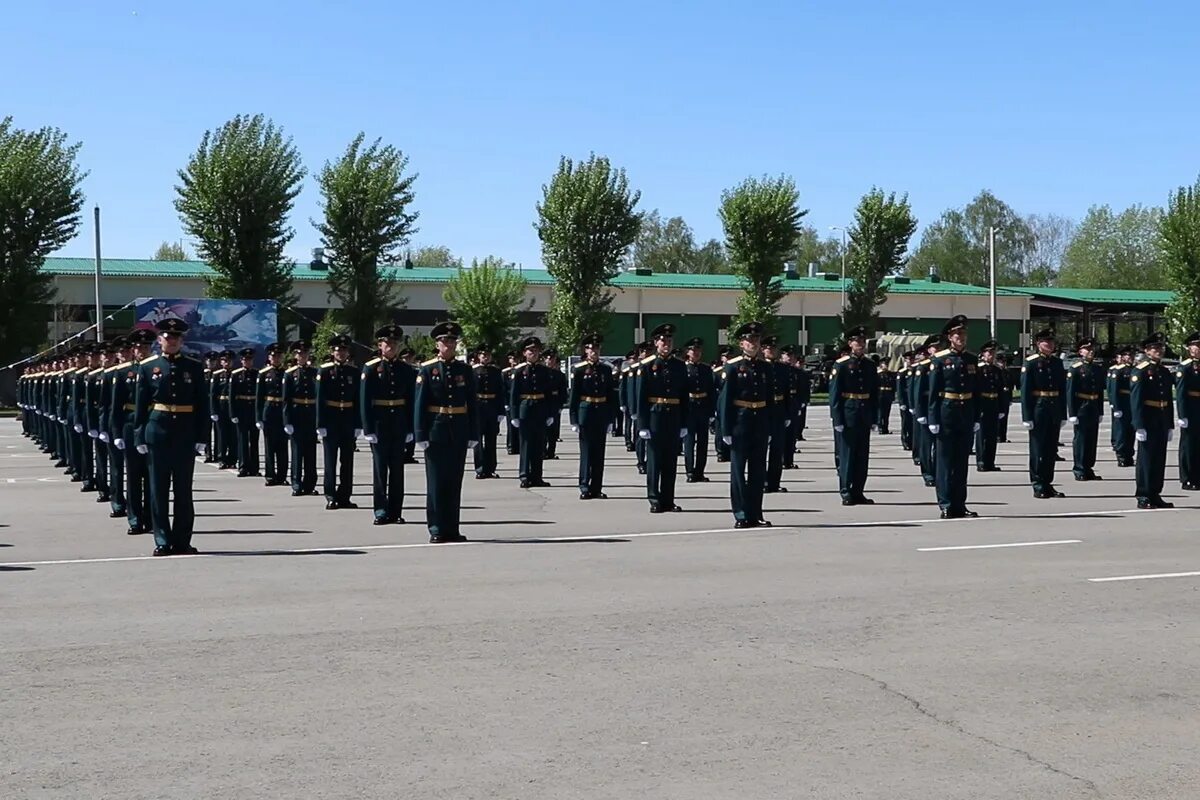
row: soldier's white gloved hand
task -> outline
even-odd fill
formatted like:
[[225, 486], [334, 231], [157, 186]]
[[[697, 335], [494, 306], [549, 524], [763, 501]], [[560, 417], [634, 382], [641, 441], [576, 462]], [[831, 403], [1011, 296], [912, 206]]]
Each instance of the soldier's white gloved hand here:
[[478, 440], [468, 440], [467, 445], [468, 449], [472, 449], [478, 445]]
[[1006, 413], [1000, 412], [1002, 413], [998, 413], [997, 418], [998, 419], [1002, 420], [1006, 417]]
[[520, 420], [518, 419], [513, 419], [511, 422], [512, 427], [515, 429], [520, 427]]
[[205, 446], [203, 443], [195, 443], [195, 450], [197, 455], [204, 455]]
[[1118, 410], [1114, 410], [1116, 411], [1113, 411], [1113, 417], [1116, 418], [1122, 418], [1123, 416], [1123, 411]]
[[647, 429], [641, 429], [638, 433], [639, 438], [645, 440], [649, 440], [651, 437], [651, 432]]
[[293, 435], [295, 431], [294, 426], [289, 424], [284, 426], [284, 430], [286, 435], [291, 436]]
[[723, 436], [722, 439], [725, 445], [730, 446], [732, 445], [732, 436]]
[[497, 416], [497, 422], [501, 424], [503, 424], [505, 420], [505, 416], [504, 415], [501, 415]]
[[844, 426], [840, 425], [835, 425], [834, 427], [834, 431], [838, 433], [840, 433], [844, 432]]
[[554, 417], [548, 417], [546, 420], [546, 426], [549, 427], [553, 425], [554, 421]]
[[1189, 423], [1187, 418], [1178, 418], [1177, 424], [1180, 429], [1184, 429], [1188, 428]]
[[142, 455], [148, 454], [148, 446], [145, 444], [140, 444], [136, 446], [137, 452]]
[[979, 432], [981, 428], [981, 423], [977, 422], [975, 422], [973, 428], [973, 432]]
[[424, 452], [429, 446], [429, 441], [422, 441], [416, 443], [417, 448]]
[[709, 422], [711, 422], [715, 421], [716, 417], [717, 416], [713, 415], [709, 417]]
[[572, 425], [570, 430], [574, 433], [578, 433], [579, 429], [578, 425]]
[[76, 433], [82, 433], [84, 429], [82, 425], [80, 424], [76, 424], [72, 427]]
[[903, 405], [900, 405], [899, 407], [900, 411], [907, 411], [907, 406]]
[[624, 413], [627, 411], [627, 407], [625, 406], [620, 406], [620, 410], [623, 414]]
[[1171, 442], [1173, 439], [1173, 435], [1174, 431], [1172, 430], [1168, 430], [1166, 436], [1167, 442]]
[[636, 413], [632, 413], [630, 416], [631, 420], [635, 420], [637, 419], [637, 415]]
[[354, 431], [354, 438], [357, 439], [362, 438], [363, 430], [356, 428]]
[[214, 414], [210, 415], [210, 420], [214, 422], [216, 422], [219, 420], [218, 415]]
[[1142, 442], [1147, 441], [1148, 437], [1148, 432], [1144, 429], [1138, 429], [1135, 433], [1135, 437], [1137, 441]]
[[237, 423], [239, 422], [239, 418], [235, 416], [233, 417], [231, 417], [231, 421], [236, 424]]
[[110, 438], [107, 432], [101, 432], [98, 438], [102, 441], [107, 443], [110, 442]]
[[940, 425], [936, 424], [929, 424], [928, 429], [929, 433], [935, 435], [940, 432]]
[[1033, 422], [1031, 421], [1023, 421], [1022, 424], [1025, 428], [1030, 429], [1034, 428], [1033, 427]]
[[807, 408], [808, 404], [809, 403], [802, 403], [801, 406], [802, 410], [803, 409]]
[[792, 420], [788, 419], [786, 419], [784, 425], [785, 423], [785, 428], [790, 427], [792, 423]]
[[688, 433], [688, 429], [686, 428], [681, 428], [680, 435], [680, 439], [686, 438], [686, 437]]
[[118, 438], [113, 441], [114, 445], [120, 450], [124, 450], [126, 445], [123, 438]]
[[378, 439], [377, 435], [373, 434], [367, 434], [364, 439], [370, 444], [374, 444], [378, 443]]
[[260, 422], [256, 422], [255, 425], [258, 430], [264, 430], [264, 423]]
[[1077, 425], [1079, 424], [1079, 420], [1077, 416], [1073, 416], [1068, 418], [1068, 422], [1069, 422], [1073, 425]]
[[413, 442], [415, 437], [414, 434], [410, 433], [406, 435], [405, 439], [405, 443], [411, 443]]
[[96, 429], [88, 429], [88, 436], [95, 439], [99, 439], [99, 431]]
[[916, 419], [918, 423], [924, 425], [927, 423], [927, 417], [920, 417]]
[[317, 431], [318, 436], [322, 439], [326, 438], [328, 435], [328, 430], [325, 428], [318, 428]]

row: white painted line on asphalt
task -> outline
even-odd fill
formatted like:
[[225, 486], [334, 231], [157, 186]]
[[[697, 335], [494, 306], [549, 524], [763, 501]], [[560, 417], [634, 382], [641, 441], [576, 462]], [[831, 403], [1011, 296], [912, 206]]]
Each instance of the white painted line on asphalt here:
[[1131, 581], [1172, 578], [1193, 577], [1200, 576], [1200, 571], [1189, 572], [1149, 574], [1096, 578], [1089, 578], [1088, 581], [1097, 583]]
[[1008, 548], [1059, 545], [1082, 543], [1082, 540], [1072, 539], [1074, 540], [1063, 540], [1007, 543], [972, 545], [950, 546], [917, 548], [917, 552], [935, 552]]

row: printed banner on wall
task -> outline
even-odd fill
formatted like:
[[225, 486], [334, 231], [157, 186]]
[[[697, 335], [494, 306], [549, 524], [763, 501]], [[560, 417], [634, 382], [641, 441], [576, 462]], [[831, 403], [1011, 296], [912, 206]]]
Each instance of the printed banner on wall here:
[[185, 352], [198, 356], [213, 351], [231, 350], [235, 352], [251, 346], [256, 352], [256, 365], [265, 362], [264, 350], [267, 345], [277, 340], [277, 305], [275, 301], [250, 300], [138, 298], [135, 327], [152, 329], [162, 319], [179, 318], [189, 326], [184, 345]]

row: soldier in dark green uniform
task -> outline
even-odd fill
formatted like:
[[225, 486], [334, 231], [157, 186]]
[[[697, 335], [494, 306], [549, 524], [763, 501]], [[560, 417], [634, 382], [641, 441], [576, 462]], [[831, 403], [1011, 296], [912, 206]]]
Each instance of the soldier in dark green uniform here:
[[703, 340], [696, 336], [685, 343], [688, 407], [686, 426], [687, 433], [683, 442], [686, 482], [710, 482], [705, 475], [709, 443], [709, 425], [716, 413], [716, 396], [715, 377], [712, 369], [703, 359]]
[[478, 347], [473, 371], [478, 423], [477, 442], [473, 450], [473, 461], [476, 479], [486, 479], [497, 478], [497, 443], [500, 427], [506, 420], [504, 413], [505, 399], [505, 387], [502, 372], [492, 361], [492, 348], [488, 343]]
[[85, 425], [88, 437], [88, 446], [92, 449], [94, 482], [97, 490], [96, 503], [110, 503], [108, 436], [103, 430], [104, 404], [104, 372], [110, 364], [110, 357], [115, 349], [111, 343], [97, 343], [92, 363], [93, 368], [85, 375]]
[[[520, 451], [520, 434], [517, 426], [513, 426], [514, 410], [506, 407], [506, 452], [510, 455], [518, 455]], [[507, 366], [501, 369], [501, 375], [504, 382], [503, 397], [506, 405], [511, 394], [513, 377], [513, 371], [521, 363], [515, 352], [509, 352], [506, 357]]]
[[1008, 433], [1008, 424], [1011, 417], [1011, 413], [1015, 384], [1009, 372], [1008, 356], [1003, 353], [996, 353], [995, 362], [1001, 372], [1003, 379], [1000, 401], [1000, 415], [997, 430], [997, 440], [1001, 443], [1009, 442]]
[[877, 372], [874, 363], [864, 355], [867, 330], [859, 325], [846, 333], [850, 353], [835, 362], [829, 392], [831, 416], [835, 432], [840, 435], [841, 449], [839, 456], [839, 491], [844, 505], [874, 504], [864, 493], [869, 468], [870, 435], [875, 423], [878, 392]]
[[579, 479], [580, 500], [607, 499], [603, 490], [606, 438], [617, 403], [617, 390], [611, 367], [600, 359], [603, 336], [594, 333], [584, 337], [581, 343], [584, 359], [576, 365], [570, 387], [568, 414], [572, 431], [578, 433], [580, 450]]
[[787, 367], [788, 385], [788, 407], [786, 413], [791, 424], [785, 427], [782, 470], [793, 470], [798, 468], [795, 462], [798, 438], [801, 428], [803, 416], [809, 399], [807, 392], [812, 391], [807, 372], [803, 370], [796, 346], [788, 344], [780, 348], [779, 361]]
[[1030, 464], [1030, 477], [1035, 497], [1041, 499], [1064, 497], [1053, 485], [1059, 431], [1065, 420], [1065, 401], [1066, 379], [1062, 362], [1055, 354], [1055, 334], [1046, 328], [1035, 335], [1037, 351], [1025, 359], [1021, 375], [1021, 401], [1023, 425], [1029, 430]]
[[928, 431], [935, 441], [937, 498], [943, 520], [979, 516], [966, 508], [968, 467], [972, 438], [981, 427], [979, 422], [980, 408], [978, 401], [978, 365], [976, 356], [966, 351], [968, 319], [963, 315], [956, 315], [942, 329], [950, 347], [935, 353], [931, 360], [929, 382]]
[[288, 465], [287, 438], [284, 428], [283, 411], [283, 382], [284, 376], [283, 359], [285, 347], [282, 343], [273, 343], [266, 348], [268, 363], [258, 371], [255, 392], [255, 427], [263, 433], [265, 486], [282, 486], [287, 484]]
[[231, 370], [229, 388], [229, 414], [231, 421], [236, 427], [238, 442], [238, 477], [260, 476], [259, 455], [259, 438], [256, 423], [256, 388], [258, 373], [254, 369], [255, 349], [245, 348], [239, 352], [241, 366]]
[[102, 377], [100, 389], [100, 405], [98, 417], [99, 439], [105, 446], [107, 457], [107, 471], [109, 490], [110, 518], [122, 518], [126, 516], [126, 506], [124, 480], [124, 454], [114, 444], [115, 439], [119, 438], [119, 434], [114, 434], [111, 423], [112, 417], [112, 400], [114, 379], [119, 366], [129, 360], [129, 346], [124, 336], [118, 336], [109, 341], [109, 358]]
[[546, 430], [554, 422], [550, 397], [553, 379], [550, 372], [540, 360], [542, 344], [537, 336], [529, 336], [520, 343], [525, 362], [512, 369], [509, 399], [509, 416], [511, 424], [518, 430], [520, 441], [519, 479], [521, 488], [538, 488], [550, 486], [543, 478], [543, 464]]
[[362, 369], [360, 385], [360, 407], [362, 415], [362, 429], [372, 450], [374, 525], [403, 523], [405, 445], [414, 439], [412, 402], [417, 372], [400, 357], [400, 342], [404, 331], [397, 325], [387, 325], [375, 332], [381, 355], [365, 363]]
[[289, 437], [292, 496], [316, 495], [316, 447], [317, 443], [316, 422], [316, 385], [317, 369], [311, 362], [311, 344], [303, 339], [292, 342], [289, 348], [296, 362], [285, 370], [282, 388], [284, 433]]
[[773, 403], [774, 392], [771, 368], [760, 356], [760, 342], [763, 331], [762, 323], [752, 321], [742, 325], [735, 332], [742, 354], [729, 359], [722, 368], [718, 404], [719, 435], [729, 449], [731, 469], [730, 474], [731, 507], [735, 520], [735, 528], [768, 527], [772, 524], [764, 519], [762, 501], [765, 479], [768, 439], [770, 435], [769, 408]]
[[807, 426], [807, 418], [809, 406], [811, 402], [812, 386], [812, 375], [806, 364], [802, 351], [795, 351], [795, 368], [799, 374], [798, 385], [795, 390], [795, 395], [797, 406], [797, 422], [793, 425], [795, 442], [806, 441], [803, 434]]
[[879, 387], [879, 400], [876, 421], [878, 432], [882, 435], [890, 435], [890, 417], [897, 390], [897, 374], [890, 369], [890, 363], [877, 354], [872, 357], [877, 365], [877, 372]]
[[329, 341], [331, 361], [321, 364], [316, 377], [316, 432], [322, 442], [324, 474], [323, 487], [327, 510], [350, 509], [359, 507], [352, 501], [354, 448], [355, 442], [361, 434], [361, 418], [359, 406], [361, 373], [358, 367], [349, 361], [351, 339], [346, 334], [334, 334]]
[[77, 473], [82, 479], [81, 493], [97, 491], [94, 470], [93, 451], [87, 428], [86, 409], [86, 393], [87, 375], [91, 371], [95, 344], [82, 345], [74, 370], [70, 377], [70, 405], [68, 416], [72, 426], [77, 456]]
[[1081, 359], [1072, 363], [1066, 374], [1066, 407], [1068, 420], [1074, 427], [1073, 451], [1074, 455], [1073, 473], [1077, 481], [1091, 481], [1103, 479], [1094, 472], [1099, 434], [1099, 427], [1104, 409], [1104, 396], [1106, 377], [1105, 369], [1094, 359], [1097, 343], [1094, 338], [1086, 338], [1077, 342], [1076, 349]]
[[209, 395], [210, 421], [214, 427], [215, 449], [214, 455], [220, 469], [228, 469], [236, 467], [238, 450], [236, 429], [229, 416], [230, 375], [234, 356], [233, 351], [225, 350], [218, 354], [218, 367], [210, 374]]
[[422, 363], [415, 379], [414, 414], [415, 445], [424, 452], [426, 479], [426, 519], [431, 543], [467, 542], [460, 529], [462, 485], [467, 451], [475, 446], [478, 426], [476, 400], [471, 367], [454, 358], [462, 327], [452, 321], [435, 325], [430, 334], [437, 346], [438, 356]]
[[913, 351], [908, 351], [902, 354], [902, 364], [897, 376], [896, 395], [900, 421], [900, 438], [902, 449], [911, 452], [913, 448], [913, 418], [909, 408], [910, 384], [913, 362]]
[[140, 363], [151, 356], [150, 350], [156, 335], [148, 329], [135, 329], [127, 336], [130, 347], [129, 359], [118, 364], [112, 378], [109, 426], [115, 448], [124, 456], [125, 496], [125, 515], [127, 519], [127, 535], [147, 534], [151, 528], [149, 500], [149, 478], [145, 455], [136, 448], [136, 395]]
[[[208, 421], [207, 397], [203, 379], [203, 367], [200, 362], [182, 353], [183, 335], [189, 328], [181, 319], [161, 320], [157, 325], [161, 354], [143, 359], [138, 368], [135, 407], [135, 440], [137, 450], [147, 457], [151, 519], [156, 545], [153, 554], [159, 556], [196, 554], [197, 550], [191, 545], [194, 520], [193, 481], [195, 456], [203, 454], [204, 423]], [[169, 510], [172, 489], [174, 493], [174, 520]]]
[[1001, 471], [995, 463], [999, 425], [1008, 408], [1002, 406], [1005, 377], [1000, 367], [996, 365], [995, 361], [998, 344], [995, 340], [990, 340], [981, 345], [978, 365], [977, 386], [977, 403], [980, 414], [980, 428], [976, 435], [975, 448], [977, 471], [982, 472]]
[[790, 368], [778, 360], [779, 336], [772, 335], [762, 338], [761, 345], [763, 358], [770, 366], [770, 372], [774, 388], [772, 404], [770, 408], [769, 418], [771, 429], [766, 468], [764, 493], [787, 492], [786, 488], [781, 486], [785, 447], [787, 443], [786, 434], [792, 423], [788, 413], [791, 403], [790, 388], [791, 390]]
[[1142, 345], [1146, 358], [1135, 365], [1131, 379], [1131, 412], [1137, 447], [1136, 470], [1136, 495], [1138, 509], [1174, 508], [1173, 504], [1163, 500], [1161, 493], [1164, 485], [1167, 448], [1173, 434], [1173, 414], [1171, 401], [1173, 377], [1169, 369], [1161, 363], [1165, 348], [1165, 339], [1161, 333], [1155, 333], [1143, 340]]
[[556, 349], [548, 348], [544, 356], [546, 366], [550, 373], [552, 390], [548, 393], [549, 409], [553, 417], [553, 421], [546, 433], [546, 459], [557, 460], [556, 447], [560, 439], [561, 427], [561, 412], [568, 401], [568, 383], [567, 378], [560, 368], [561, 362]]
[[686, 367], [683, 362], [671, 355], [675, 327], [669, 323], [657, 326], [650, 335], [656, 352], [641, 361], [635, 375], [637, 400], [638, 436], [645, 445], [646, 459], [647, 493], [651, 513], [677, 512], [682, 510], [675, 502], [675, 489], [678, 463], [688, 410]]
[[[206, 395], [210, 398], [209, 406], [210, 412], [214, 407], [211, 402], [213, 382], [213, 374], [218, 367], [219, 359], [219, 353], [215, 351], [210, 351], [205, 353], [203, 357], [204, 369], [204, 378]], [[212, 463], [216, 460], [215, 455], [214, 440], [216, 431], [211, 412], [209, 418], [205, 423], [205, 432], [204, 437], [205, 449], [203, 463]]]
[[[415, 351], [410, 347], [404, 347], [400, 352], [400, 359], [405, 363], [412, 367], [414, 380], [419, 366]], [[419, 463], [415, 456], [415, 440], [411, 433], [407, 442], [404, 446], [404, 464], [415, 464]]]
[[[1184, 339], [1188, 357], [1180, 363], [1176, 371], [1175, 386], [1175, 397], [1180, 437], [1178, 456], [1179, 479], [1183, 490], [1194, 491], [1200, 488], [1200, 332], [1193, 332]], [[1190, 427], [1191, 419], [1196, 419], [1198, 423], [1195, 429]]]
[[1117, 360], [1109, 369], [1107, 379], [1107, 394], [1111, 410], [1112, 424], [1111, 440], [1118, 467], [1130, 467], [1134, 465], [1134, 434], [1131, 422], [1130, 398], [1131, 394], [1131, 379], [1133, 364], [1133, 347], [1123, 346], [1117, 350]]
[[[718, 404], [716, 418], [713, 421], [711, 429], [714, 436], [714, 449], [718, 463], [726, 463], [730, 461], [730, 447], [725, 441], [721, 432], [719, 416], [720, 408]], [[713, 376], [714, 388], [718, 396], [718, 403], [722, 386], [721, 382], [724, 376], [724, 368], [732, 358], [738, 357], [737, 351], [727, 347], [720, 355], [718, 363], [713, 366]]]
[[643, 360], [650, 358], [655, 346], [650, 342], [643, 342], [636, 347], [635, 361], [628, 377], [627, 397], [629, 404], [633, 433], [632, 437], [638, 473], [644, 475], [647, 470], [647, 463], [646, 440], [642, 439], [639, 434], [643, 426], [637, 418], [638, 411], [638, 397], [640, 377], [640, 366]]
[[927, 487], [936, 487], [936, 455], [933, 437], [927, 431], [929, 396], [927, 379], [930, 370], [932, 355], [939, 350], [942, 340], [940, 335], [935, 334], [928, 337], [915, 365], [910, 380], [910, 409], [914, 417], [913, 439], [914, 443], [914, 460], [920, 467], [924, 482]]

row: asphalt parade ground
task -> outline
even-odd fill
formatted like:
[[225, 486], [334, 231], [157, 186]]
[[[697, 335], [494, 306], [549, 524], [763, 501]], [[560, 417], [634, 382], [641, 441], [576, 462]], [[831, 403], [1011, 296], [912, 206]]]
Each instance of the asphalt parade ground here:
[[890, 798], [1195, 798], [1200, 792], [1200, 613], [1200, 551], [1194, 515], [1200, 496], [1180, 492], [1172, 443], [1165, 496], [1175, 510], [1136, 511], [1132, 469], [1117, 469], [1101, 430], [1101, 482], [1078, 483], [1060, 463], [1062, 500], [1036, 500], [1028, 485], [1025, 434], [1016, 424], [992, 474], [972, 473], [969, 504], [981, 518], [945, 521], [896, 435], [874, 438], [867, 506], [840, 505], [827, 415], [816, 409], [795, 470], [783, 473], [788, 493], [766, 496], [771, 529], [733, 530], [726, 466], [709, 458], [710, 483], [678, 483], [682, 513], [649, 515], [643, 481], [620, 440], [609, 441], [606, 500], [579, 502], [575, 478], [577, 446], [565, 425], [559, 460], [546, 462], [547, 489], [519, 490], [513, 457], [501, 454], [500, 480], [464, 480], [464, 545], [426, 545], [423, 465], [407, 468], [406, 526], [371, 526], [369, 454], [364, 444], [356, 466], [356, 510], [327, 512], [323, 502], [197, 463], [197, 556], [152, 559], [150, 536], [133, 537], [34, 448], [11, 419], [0, 421], [0, 745], [2, 798]]

